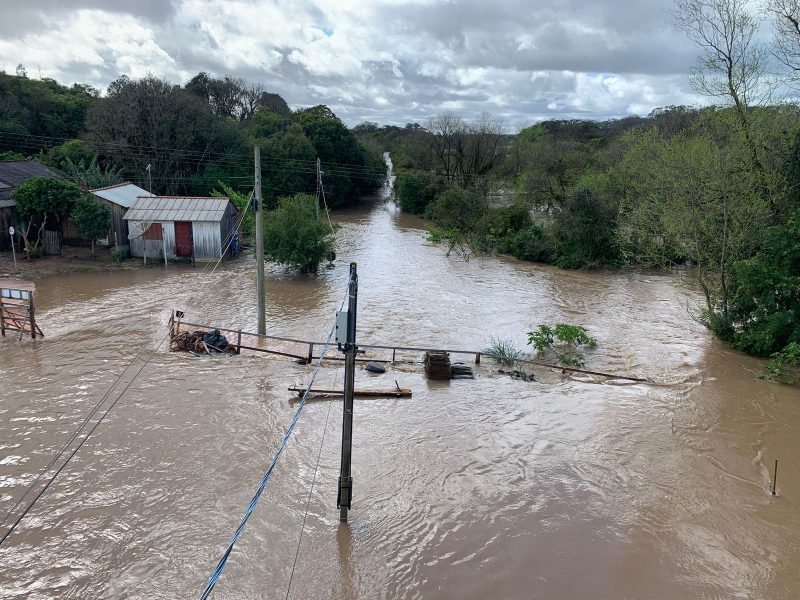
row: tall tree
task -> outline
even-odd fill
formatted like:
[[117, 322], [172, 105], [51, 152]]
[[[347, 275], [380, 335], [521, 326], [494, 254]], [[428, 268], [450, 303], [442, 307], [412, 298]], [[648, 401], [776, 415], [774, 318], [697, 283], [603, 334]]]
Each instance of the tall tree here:
[[[88, 113], [89, 137], [107, 150], [113, 162], [124, 167], [126, 177], [147, 187], [152, 179], [152, 193], [186, 193], [190, 188], [190, 178], [203, 173], [209, 164], [226, 163], [225, 155], [231, 153], [238, 155], [246, 151], [242, 136], [235, 126], [215, 118], [209, 107], [196, 96], [163, 80], [150, 76], [138, 80], [131, 80], [126, 77], [118, 79], [109, 86], [108, 95]], [[207, 183], [209, 188], [216, 183], [216, 179]]]
[[749, 108], [768, 100], [771, 91], [767, 76], [768, 50], [758, 38], [759, 23], [750, 10], [752, 0], [678, 0], [673, 13], [675, 22], [699, 48], [701, 53], [691, 82], [697, 91], [734, 107], [747, 141], [753, 163], [758, 169], [762, 167], [756, 143], [753, 138]]
[[796, 84], [800, 79], [800, 0], [767, 0], [767, 10], [773, 18], [774, 42], [773, 54], [789, 72], [789, 79]]

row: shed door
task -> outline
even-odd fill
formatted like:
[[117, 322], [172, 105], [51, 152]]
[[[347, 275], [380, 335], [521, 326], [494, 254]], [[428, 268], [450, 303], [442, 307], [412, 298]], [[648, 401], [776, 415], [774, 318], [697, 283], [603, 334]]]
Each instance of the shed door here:
[[177, 257], [188, 257], [192, 256], [192, 222], [174, 222], [175, 236], [175, 252]]

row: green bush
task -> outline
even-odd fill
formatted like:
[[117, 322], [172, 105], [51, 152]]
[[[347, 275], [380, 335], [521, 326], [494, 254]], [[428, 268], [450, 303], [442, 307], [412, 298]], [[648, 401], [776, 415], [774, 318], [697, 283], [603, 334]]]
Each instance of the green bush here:
[[537, 224], [533, 224], [526, 228], [503, 237], [498, 244], [498, 252], [511, 255], [518, 259], [523, 260], [550, 263], [553, 259], [554, 254], [552, 237], [545, 228]]
[[761, 378], [786, 384], [792, 384], [796, 383], [796, 379], [786, 368], [800, 366], [800, 344], [793, 342], [785, 347], [782, 351], [772, 354], [771, 358], [766, 367], [766, 372]]
[[508, 253], [506, 239], [515, 235], [532, 224], [529, 208], [523, 204], [516, 204], [511, 206], [489, 209], [477, 223], [472, 237], [474, 247], [481, 252], [491, 253], [495, 252]]
[[590, 188], [581, 188], [567, 198], [560, 210], [555, 211], [552, 229], [556, 246], [556, 263], [559, 267], [571, 269], [588, 268], [617, 263], [619, 256], [615, 241], [615, 233], [617, 221], [616, 210], [594, 195]]
[[399, 173], [396, 177], [393, 188], [393, 199], [403, 212], [422, 215], [428, 206], [435, 198], [439, 188], [435, 175], [424, 171], [407, 171]]
[[128, 258], [129, 246], [115, 246], [111, 252], [111, 257], [116, 263], [121, 264]]
[[441, 227], [449, 229], [455, 229], [464, 234], [472, 232], [478, 222], [489, 210], [488, 203], [484, 197], [471, 190], [460, 188], [451, 188], [439, 194], [427, 208], [424, 215]]
[[279, 199], [277, 208], [266, 215], [264, 229], [265, 257], [277, 263], [291, 266], [303, 272], [315, 272], [319, 264], [327, 254], [334, 249], [333, 236], [327, 221], [316, 217], [316, 199], [306, 194], [298, 194]]
[[540, 325], [537, 330], [528, 333], [528, 343], [536, 349], [538, 358], [544, 357], [547, 351], [552, 351], [562, 365], [580, 367], [585, 364], [585, 359], [580, 347], [584, 346], [594, 348], [597, 344], [597, 340], [589, 335], [583, 326], [560, 323], [553, 327], [546, 325]]

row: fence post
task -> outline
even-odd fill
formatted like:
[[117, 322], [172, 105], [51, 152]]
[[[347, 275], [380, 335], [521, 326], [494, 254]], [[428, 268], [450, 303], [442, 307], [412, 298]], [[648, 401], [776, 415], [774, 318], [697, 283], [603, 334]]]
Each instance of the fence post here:
[[237, 333], [237, 354], [241, 354], [241, 344], [242, 332], [240, 329]]
[[[31, 332], [31, 338], [34, 339], [36, 338], [35, 310], [33, 296], [33, 292], [29, 292], [29, 316]], [[24, 330], [24, 324], [23, 327]]]
[[475, 358], [475, 363], [476, 365], [480, 365], [480, 363], [481, 353], [476, 353]]
[[308, 356], [307, 363], [309, 364], [312, 362], [313, 358], [313, 352], [314, 344], [310, 342], [308, 350]]

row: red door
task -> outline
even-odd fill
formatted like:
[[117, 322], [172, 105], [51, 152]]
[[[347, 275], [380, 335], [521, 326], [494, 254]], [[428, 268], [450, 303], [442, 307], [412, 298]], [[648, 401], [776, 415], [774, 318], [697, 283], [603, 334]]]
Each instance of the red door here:
[[192, 222], [174, 222], [175, 236], [175, 252], [178, 257], [192, 257]]

